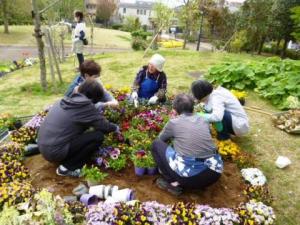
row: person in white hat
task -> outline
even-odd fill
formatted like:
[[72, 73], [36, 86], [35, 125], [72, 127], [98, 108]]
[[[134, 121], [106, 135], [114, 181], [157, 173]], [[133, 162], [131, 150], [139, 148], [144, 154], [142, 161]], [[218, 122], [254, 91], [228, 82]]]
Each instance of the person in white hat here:
[[136, 100], [139, 98], [148, 100], [148, 104], [155, 104], [158, 102], [164, 102], [166, 99], [165, 95], [167, 88], [167, 75], [163, 72], [163, 68], [165, 63], [165, 58], [158, 54], [154, 54], [151, 58], [148, 65], [142, 67], [136, 76], [132, 89], [131, 99]]

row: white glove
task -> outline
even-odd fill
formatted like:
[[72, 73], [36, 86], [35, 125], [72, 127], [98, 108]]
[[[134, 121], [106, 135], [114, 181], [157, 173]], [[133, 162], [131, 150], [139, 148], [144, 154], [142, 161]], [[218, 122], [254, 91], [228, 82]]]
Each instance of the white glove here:
[[158, 97], [156, 96], [154, 96], [150, 98], [148, 102], [149, 105], [154, 104], [156, 104], [158, 99]]
[[133, 101], [134, 103], [134, 107], [137, 108], [138, 108], [139, 103], [138, 100], [139, 99], [134, 99]]
[[132, 91], [131, 98], [131, 99], [135, 100], [138, 99], [138, 94], [135, 90], [133, 93]]

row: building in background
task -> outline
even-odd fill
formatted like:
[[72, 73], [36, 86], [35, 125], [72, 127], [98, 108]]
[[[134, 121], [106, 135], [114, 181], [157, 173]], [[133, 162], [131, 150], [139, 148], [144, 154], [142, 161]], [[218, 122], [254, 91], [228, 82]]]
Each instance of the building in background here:
[[[125, 17], [130, 16], [132, 16], [138, 18], [142, 25], [151, 26], [151, 24], [150, 19], [153, 13], [153, 9], [154, 3], [140, 0], [136, 0], [136, 2], [132, 3], [126, 3], [119, 0], [114, 0], [116, 4], [117, 8], [114, 14], [111, 18], [111, 22], [114, 23], [122, 23]], [[96, 15], [97, 10], [99, 2], [99, 0], [85, 0], [85, 5], [87, 13], [92, 15]]]
[[133, 16], [138, 18], [142, 25], [151, 26], [150, 19], [153, 13], [153, 8], [154, 4], [153, 2], [149, 2], [137, 0], [135, 3], [119, 3], [118, 10], [118, 14], [121, 20], [128, 16]]

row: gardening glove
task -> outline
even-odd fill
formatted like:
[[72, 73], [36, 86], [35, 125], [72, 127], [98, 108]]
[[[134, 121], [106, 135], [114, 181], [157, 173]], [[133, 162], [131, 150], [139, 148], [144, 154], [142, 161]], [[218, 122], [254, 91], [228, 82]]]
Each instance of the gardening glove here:
[[203, 112], [198, 112], [197, 115], [203, 118], [204, 118], [205, 121], [208, 121], [208, 114]]
[[99, 102], [95, 104], [96, 109], [101, 112], [104, 111], [104, 110], [106, 106], [106, 104], [102, 102]]
[[134, 101], [134, 107], [137, 108], [138, 108], [139, 103], [138, 99], [134, 99], [133, 103]]
[[138, 98], [138, 94], [135, 90], [133, 93], [132, 91], [131, 98], [133, 100], [137, 100]]
[[223, 131], [223, 124], [220, 120], [220, 122], [217, 122], [213, 123], [214, 126], [217, 131], [219, 132]]
[[156, 96], [154, 96], [150, 98], [148, 102], [149, 105], [152, 105], [157, 103], [158, 97]]

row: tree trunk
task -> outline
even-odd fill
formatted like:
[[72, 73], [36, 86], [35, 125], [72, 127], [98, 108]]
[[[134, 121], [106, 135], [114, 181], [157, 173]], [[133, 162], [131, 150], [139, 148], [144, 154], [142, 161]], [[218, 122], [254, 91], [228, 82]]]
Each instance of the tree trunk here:
[[2, 0], [2, 5], [3, 17], [4, 29], [4, 33], [8, 34], [9, 32], [9, 28], [8, 13], [7, 0]]
[[281, 58], [285, 58], [286, 56], [286, 51], [289, 39], [287, 38], [289, 37], [285, 37], [284, 42], [284, 43], [281, 53]]
[[278, 39], [276, 45], [275, 50], [273, 50], [273, 54], [278, 54], [279, 47], [281, 42], [281, 39]]
[[258, 51], [258, 55], [260, 55], [263, 49], [263, 47], [266, 37], [265, 36], [261, 38], [263, 39], [261, 39]]
[[185, 34], [184, 39], [183, 49], [186, 49], [187, 39], [188, 39], [189, 31], [188, 26], [189, 28], [188, 22], [186, 22], [185, 30]]
[[40, 66], [40, 82], [42, 87], [44, 91], [47, 90], [46, 68], [45, 55], [44, 48], [44, 44], [42, 38], [43, 35], [41, 31], [41, 26], [39, 10], [38, 9], [36, 0], [32, 0], [32, 5], [34, 20], [34, 35], [36, 39], [37, 43], [38, 51]]

